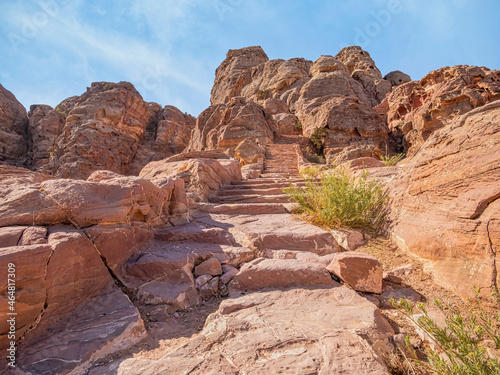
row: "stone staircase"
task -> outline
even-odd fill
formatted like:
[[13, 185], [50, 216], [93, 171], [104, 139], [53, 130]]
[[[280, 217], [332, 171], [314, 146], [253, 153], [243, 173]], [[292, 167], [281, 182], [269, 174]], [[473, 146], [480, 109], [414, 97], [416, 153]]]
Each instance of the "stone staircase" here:
[[271, 144], [266, 146], [265, 159], [263, 169], [259, 178], [240, 181], [235, 181], [228, 185], [223, 186], [218, 192], [217, 196], [211, 198], [209, 203], [205, 203], [199, 204], [199, 209], [205, 212], [217, 214], [232, 214], [236, 213], [247, 214], [273, 214], [286, 212], [283, 204], [290, 203], [290, 199], [287, 195], [283, 193], [283, 189], [293, 184], [297, 186], [304, 186], [305, 182], [299, 174], [295, 144]]

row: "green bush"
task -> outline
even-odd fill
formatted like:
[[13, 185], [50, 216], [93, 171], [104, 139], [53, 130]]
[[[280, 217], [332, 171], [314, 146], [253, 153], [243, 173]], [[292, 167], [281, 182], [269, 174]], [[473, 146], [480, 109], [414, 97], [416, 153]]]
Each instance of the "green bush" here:
[[[491, 340], [496, 349], [500, 349], [500, 312], [495, 315], [486, 312], [482, 306], [479, 296], [479, 290], [476, 290], [476, 301], [469, 300], [471, 307], [470, 313], [466, 316], [458, 311], [453, 309], [446, 310], [438, 299], [433, 302], [445, 314], [445, 327], [441, 328], [428, 314], [423, 303], [417, 305], [418, 312], [422, 314], [419, 318], [415, 318], [415, 308], [408, 300], [391, 301], [396, 308], [405, 315], [417, 326], [427, 334], [435, 344], [435, 350], [429, 350], [428, 364], [414, 358], [421, 366], [428, 367], [438, 375], [473, 374], [481, 375], [500, 374], [500, 363], [498, 359], [490, 357], [482, 343], [486, 339]], [[497, 312], [500, 305], [500, 297], [497, 290], [495, 294], [498, 303]], [[410, 338], [407, 336], [407, 344]]]
[[259, 100], [267, 99], [270, 95], [270, 93], [271, 93], [269, 89], [265, 89], [263, 90], [258, 90], [256, 95]]
[[319, 179], [314, 176], [306, 181], [306, 188], [302, 189], [292, 186], [284, 190], [286, 194], [293, 198], [299, 205], [299, 212], [306, 215], [309, 220], [316, 224], [329, 227], [345, 227], [362, 228], [376, 230], [380, 229], [385, 220], [387, 196], [381, 183], [368, 178], [367, 172], [356, 178], [347, 168], [337, 168], [329, 172]]
[[298, 131], [302, 131], [303, 127], [301, 122], [298, 118], [294, 126], [294, 130]]
[[321, 150], [323, 146], [323, 141], [327, 134], [327, 130], [325, 128], [319, 127], [321, 128], [316, 128], [313, 132], [310, 137], [310, 139], [317, 151]]
[[313, 154], [309, 156], [308, 159], [310, 162], [318, 164], [326, 164], [326, 161], [324, 157], [320, 155], [316, 154]]
[[386, 155], [384, 155], [381, 157], [381, 161], [387, 166], [393, 166], [395, 165], [406, 156], [405, 155], [404, 153], [400, 153], [392, 156]]

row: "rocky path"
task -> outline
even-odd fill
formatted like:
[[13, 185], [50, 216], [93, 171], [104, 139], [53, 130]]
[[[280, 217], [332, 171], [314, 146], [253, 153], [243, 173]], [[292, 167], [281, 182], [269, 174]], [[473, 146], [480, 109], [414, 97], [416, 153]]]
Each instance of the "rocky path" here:
[[[209, 203], [199, 204], [199, 211], [192, 213], [192, 224], [156, 231], [156, 242], [130, 265], [129, 274], [146, 275], [154, 280], [138, 285], [138, 298], [142, 298], [142, 316], [149, 320], [148, 329], [162, 345], [156, 352], [143, 351], [132, 358], [109, 361], [106, 365], [95, 367], [89, 373], [93, 375], [108, 374], [253, 374], [261, 373], [310, 374], [387, 374], [380, 359], [392, 330], [374, 305], [349, 288], [333, 280], [326, 267], [340, 248], [332, 234], [289, 215], [285, 207], [289, 201], [281, 189], [291, 184], [304, 185], [298, 171], [294, 144], [274, 144], [266, 147], [266, 158], [260, 178], [234, 182], [221, 188]], [[217, 295], [228, 295], [215, 312], [208, 317], [202, 330], [190, 338], [179, 340], [183, 333], [167, 334], [175, 312]], [[152, 275], [153, 270], [172, 269], [168, 276]]]

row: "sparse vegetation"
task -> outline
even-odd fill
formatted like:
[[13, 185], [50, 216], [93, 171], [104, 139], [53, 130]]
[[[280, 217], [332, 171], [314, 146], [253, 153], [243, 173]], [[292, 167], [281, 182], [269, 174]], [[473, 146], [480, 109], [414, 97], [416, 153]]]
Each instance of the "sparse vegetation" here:
[[299, 131], [301, 132], [303, 128], [302, 125], [301, 121], [298, 118], [294, 126], [294, 130]]
[[385, 219], [387, 196], [381, 183], [368, 178], [367, 172], [358, 177], [354, 176], [348, 168], [337, 168], [331, 170], [319, 179], [315, 173], [306, 181], [306, 188], [302, 189], [292, 186], [284, 191], [299, 204], [299, 212], [304, 218], [318, 225], [329, 227], [344, 227], [363, 228], [376, 231], [380, 229]]
[[326, 164], [326, 160], [325, 160], [324, 156], [322, 156], [317, 154], [313, 154], [309, 156], [308, 159], [310, 162], [318, 164]]
[[395, 165], [406, 156], [405, 155], [404, 153], [400, 153], [392, 156], [386, 155], [382, 155], [381, 160], [386, 166], [393, 166]]
[[67, 117], [67, 114], [60, 105], [57, 105], [54, 109], [57, 113], [61, 115], [64, 119]]
[[262, 90], [258, 90], [256, 95], [257, 97], [257, 99], [261, 100], [269, 98], [270, 94], [270, 90], [269, 89], [266, 89]]
[[[496, 299], [496, 314], [487, 313], [483, 307], [479, 295], [479, 290], [476, 290], [476, 296], [475, 300], [470, 299], [470, 313], [466, 316], [458, 311], [444, 306], [439, 300], [435, 300], [434, 305], [445, 315], [445, 326], [441, 327], [430, 317], [423, 303], [419, 303], [415, 308], [408, 300], [392, 301], [394, 306], [407, 317], [429, 337], [436, 348], [429, 350], [428, 363], [420, 360], [414, 355], [414, 361], [420, 365], [428, 368], [438, 375], [475, 374], [480, 375], [500, 374], [500, 360], [488, 351], [488, 347], [498, 351], [500, 347], [500, 313], [498, 313], [500, 305], [500, 296], [497, 291], [493, 294]], [[409, 344], [409, 336], [405, 339]], [[412, 348], [408, 345], [410, 352], [412, 352]]]
[[324, 128], [320, 127], [321, 128], [316, 128], [313, 132], [310, 137], [310, 139], [312, 143], [318, 152], [322, 149], [323, 145], [323, 141], [326, 136], [327, 132], [328, 131]]

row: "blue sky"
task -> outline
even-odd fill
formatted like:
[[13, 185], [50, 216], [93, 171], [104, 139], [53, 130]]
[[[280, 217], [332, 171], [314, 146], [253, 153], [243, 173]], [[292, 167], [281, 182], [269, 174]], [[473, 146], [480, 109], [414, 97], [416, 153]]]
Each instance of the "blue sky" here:
[[67, 97], [82, 94], [93, 81], [131, 81], [147, 101], [155, 101], [162, 105], [173, 105], [196, 116], [208, 106], [215, 69], [225, 57], [227, 50], [260, 44], [271, 59], [301, 57], [315, 61], [321, 54], [334, 55], [345, 45], [360, 45], [369, 52], [383, 75], [393, 70], [401, 70], [418, 80], [431, 70], [446, 66], [462, 64], [486, 66], [493, 69], [500, 69], [500, 21], [500, 1], [496, 0], [332, 0], [109, 0], [0, 0], [0, 83], [14, 94], [28, 109], [31, 104], [48, 104], [54, 106]]

